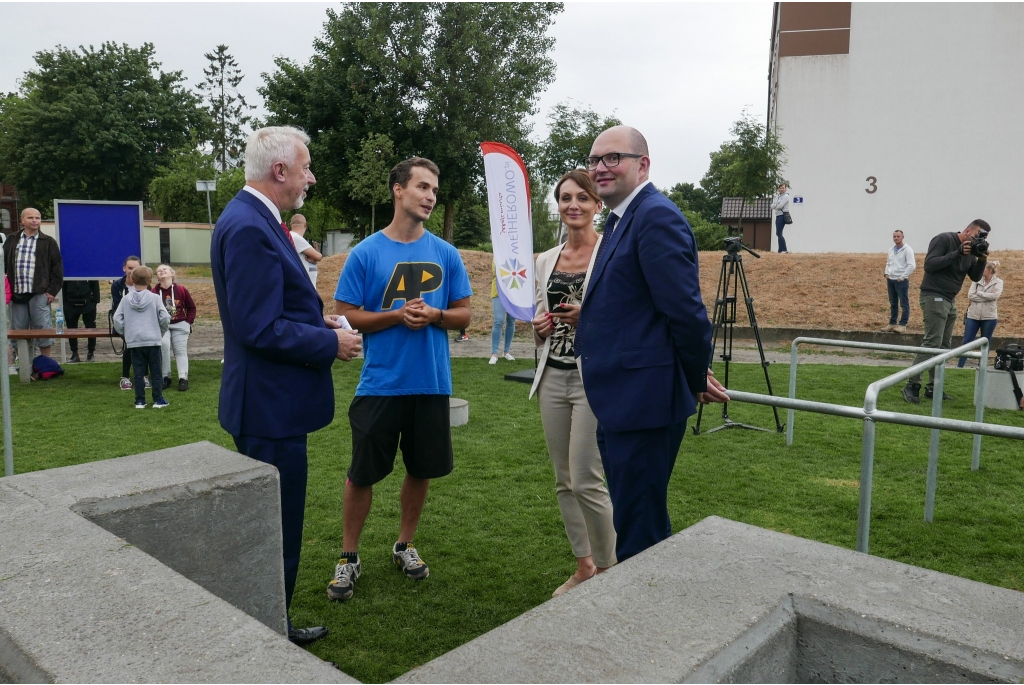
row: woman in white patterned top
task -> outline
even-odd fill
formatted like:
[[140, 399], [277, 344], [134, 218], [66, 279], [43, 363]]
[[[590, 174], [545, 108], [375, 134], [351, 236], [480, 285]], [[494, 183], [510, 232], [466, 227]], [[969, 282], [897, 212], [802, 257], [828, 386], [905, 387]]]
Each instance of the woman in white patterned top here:
[[542, 351], [531, 395], [538, 394], [544, 432], [556, 478], [556, 493], [566, 530], [577, 565], [575, 573], [552, 594], [558, 596], [616, 563], [615, 548], [616, 541], [610, 496], [604, 482], [604, 474], [596, 438], [597, 421], [588, 404], [573, 349], [579, 313], [601, 238], [594, 229], [594, 218], [602, 204], [589, 176], [584, 170], [574, 170], [563, 176], [554, 190], [560, 214], [569, 231], [567, 242], [538, 255], [536, 269], [536, 317], [533, 321], [536, 342]]

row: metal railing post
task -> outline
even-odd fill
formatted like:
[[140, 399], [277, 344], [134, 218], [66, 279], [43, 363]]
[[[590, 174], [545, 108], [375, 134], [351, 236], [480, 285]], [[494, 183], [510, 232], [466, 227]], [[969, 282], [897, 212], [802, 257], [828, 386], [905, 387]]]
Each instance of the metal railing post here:
[[[3, 351], [3, 372], [0, 376], [0, 405], [2, 405], [3, 447], [4, 455], [4, 471], [6, 477], [14, 475], [12, 424], [9, 375], [7, 369], [7, 361], [9, 353], [7, 306], [0, 305], [0, 347]], [[4, 267], [3, 250], [0, 248], [0, 281], [3, 281]], [[20, 364], [30, 364], [31, 360], [21, 360]]]
[[[798, 357], [798, 353], [797, 349], [800, 339], [798, 338], [792, 342], [791, 349], [791, 360], [789, 372], [789, 399], [796, 399], [796, 388]], [[793, 445], [795, 410], [791, 408], [787, 410], [786, 439], [786, 445], [789, 446]]]
[[[941, 432], [937, 427], [930, 431], [929, 451], [926, 482], [926, 493], [924, 513], [924, 520], [929, 523], [933, 521], [939, 449]], [[943, 389], [944, 383], [944, 363], [935, 367], [935, 374], [933, 390], [932, 417], [941, 419]]]
[[[796, 349], [800, 342], [844, 347], [847, 342], [812, 338], [798, 338], [793, 341], [789, 398], [727, 390], [727, 395], [735, 401], [785, 408], [791, 413], [797, 410], [864, 420], [857, 536], [857, 550], [867, 554], [869, 545], [873, 469], [877, 422], [890, 423], [927, 428], [931, 431], [924, 520], [932, 522], [936, 489], [939, 440], [942, 430], [970, 433], [975, 436], [973, 469], [977, 468], [980, 446], [977, 436], [986, 435], [1024, 441], [1024, 428], [941, 417], [946, 362], [959, 356], [982, 359], [979, 369], [980, 376], [976, 381], [980, 401], [976, 403], [976, 418], [983, 419], [988, 347], [988, 339], [981, 338], [951, 350], [915, 348], [867, 343], [854, 343], [849, 346], [870, 349], [894, 349], [901, 352], [919, 352], [934, 356], [929, 360], [903, 369], [869, 385], [866, 391], [863, 408], [795, 399]], [[877, 410], [879, 393], [931, 368], [935, 368], [932, 416]], [[788, 428], [794, 425], [790, 417]]]
[[[984, 343], [980, 349], [981, 357], [979, 361], [979, 367], [976, 378], [977, 394], [975, 409], [975, 422], [983, 423], [987, 388], [987, 365], [989, 353], [989, 344], [986, 338]], [[973, 438], [971, 470], [976, 472], [980, 467], [980, 458], [982, 434], [975, 434]]]
[[[798, 345], [805, 344], [839, 347], [846, 347], [870, 350], [899, 352], [907, 354], [925, 354], [934, 356], [942, 354], [947, 350], [936, 348], [928, 348], [882, 343], [871, 343], [843, 340], [823, 339], [808, 337], [797, 337], [792, 341], [791, 348], [790, 381], [789, 400], [796, 400], [796, 370], [799, 362], [798, 351]], [[794, 438], [795, 410], [790, 406], [787, 411], [786, 434], [786, 446], [792, 446]], [[964, 351], [961, 356], [972, 359], [983, 357], [982, 352]], [[971, 348], [977, 348], [982, 338], [969, 343]], [[980, 439], [976, 438], [976, 450], [980, 455]], [[987, 338], [984, 343], [987, 347]], [[959, 349], [967, 347], [962, 345]]]
[[862, 444], [862, 456], [860, 486], [860, 497], [858, 513], [858, 520], [856, 550], [868, 554], [871, 512], [871, 502], [876, 423], [869, 417], [865, 417]]

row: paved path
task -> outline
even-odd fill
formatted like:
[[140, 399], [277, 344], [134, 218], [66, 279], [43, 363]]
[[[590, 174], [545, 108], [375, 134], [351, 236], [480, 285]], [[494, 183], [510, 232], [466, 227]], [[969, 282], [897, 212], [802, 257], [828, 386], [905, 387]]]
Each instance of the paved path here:
[[[911, 357], [894, 358], [893, 354], [870, 354], [858, 349], [836, 348], [813, 348], [802, 346], [800, 356], [800, 363], [908, 367]], [[221, 359], [223, 351], [223, 336], [220, 322], [199, 320], [194, 326], [188, 343], [190, 359]], [[462, 343], [451, 342], [450, 348], [452, 357], [486, 358], [490, 356], [490, 337], [472, 336], [469, 341]], [[733, 360], [742, 363], [759, 363], [759, 357], [755, 344], [751, 341], [734, 341]], [[766, 359], [773, 364], [788, 364], [790, 359], [789, 346], [770, 343], [765, 346]], [[512, 355], [518, 359], [532, 359], [534, 355], [533, 341], [516, 339], [512, 343]], [[118, 361], [119, 357], [115, 355], [109, 339], [101, 339], [97, 341], [96, 361]], [[86, 345], [83, 339], [79, 344], [79, 349], [84, 352]], [[720, 357], [716, 355], [716, 363], [720, 363]]]

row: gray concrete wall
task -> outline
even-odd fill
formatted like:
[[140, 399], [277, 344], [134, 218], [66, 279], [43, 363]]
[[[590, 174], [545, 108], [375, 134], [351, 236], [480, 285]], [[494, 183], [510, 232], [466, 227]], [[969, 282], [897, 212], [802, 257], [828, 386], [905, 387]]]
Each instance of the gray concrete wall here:
[[[1024, 682], [1024, 594], [717, 518], [712, 516], [571, 591], [402, 676], [398, 682], [880, 682]], [[151, 453], [0, 479], [0, 682], [355, 682], [285, 638], [277, 478], [275, 469], [206, 442]]]
[[[276, 469], [208, 443], [199, 443], [162, 451], [0, 479], [0, 678], [17, 682], [353, 682], [345, 675], [284, 638], [284, 598]], [[160, 561], [174, 564], [180, 574]]]
[[[856, 682], [859, 677], [875, 682], [915, 673], [926, 679], [1024, 681], [1024, 594], [714, 517], [710, 517], [601, 575], [398, 679], [402, 682], [692, 682], [765, 680], [801, 682], [809, 671], [835, 659], [837, 681]], [[876, 650], [866, 668], [855, 670], [864, 650], [853, 645], [845, 654], [836, 648], [836, 631], [845, 631]], [[815, 647], [809, 650], [799, 645], [809, 638]]]

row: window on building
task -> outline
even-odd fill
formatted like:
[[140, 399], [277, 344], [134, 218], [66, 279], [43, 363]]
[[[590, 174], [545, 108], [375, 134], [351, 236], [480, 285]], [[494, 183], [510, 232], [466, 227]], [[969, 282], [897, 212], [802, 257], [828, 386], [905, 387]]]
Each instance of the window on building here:
[[4, 209], [0, 209], [0, 226], [3, 230], [8, 231], [11, 229], [11, 214], [8, 209], [2, 208]]

